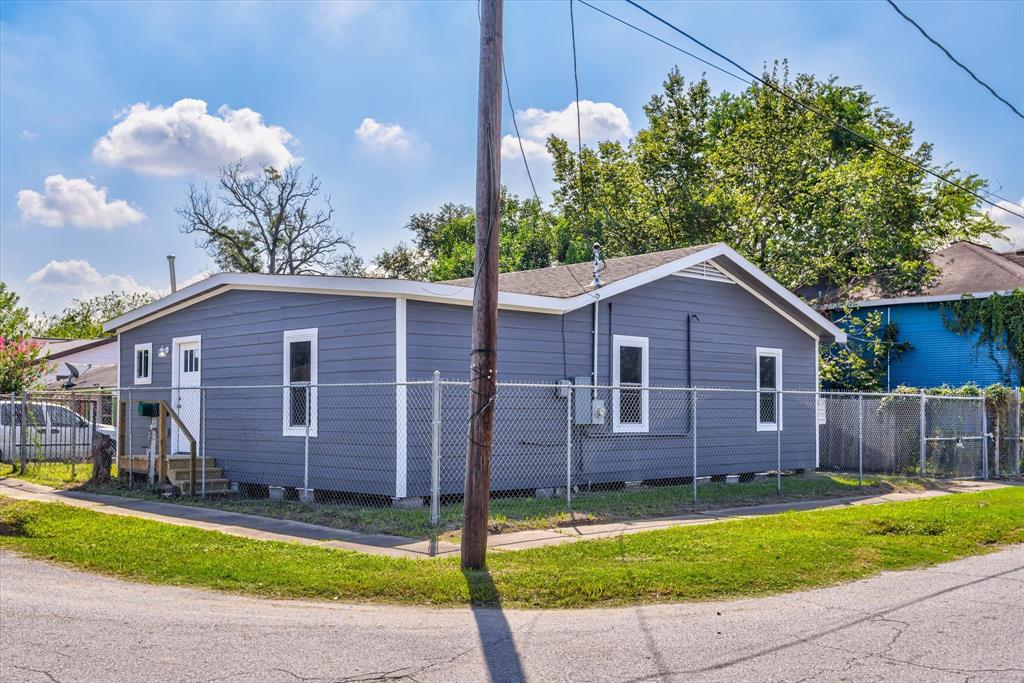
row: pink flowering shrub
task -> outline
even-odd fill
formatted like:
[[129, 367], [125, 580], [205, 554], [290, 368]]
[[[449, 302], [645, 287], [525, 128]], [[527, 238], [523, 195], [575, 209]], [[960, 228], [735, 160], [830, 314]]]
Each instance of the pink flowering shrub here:
[[42, 358], [42, 344], [31, 339], [7, 339], [0, 335], [0, 393], [20, 392], [34, 387], [46, 373], [48, 367]]

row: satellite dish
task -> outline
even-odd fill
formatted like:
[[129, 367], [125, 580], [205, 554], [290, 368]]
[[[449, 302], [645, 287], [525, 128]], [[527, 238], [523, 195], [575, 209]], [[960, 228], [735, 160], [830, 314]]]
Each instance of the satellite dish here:
[[65, 363], [66, 367], [67, 367], [70, 374], [70, 379], [72, 380], [76, 379], [80, 376], [80, 372], [75, 366], [70, 363]]

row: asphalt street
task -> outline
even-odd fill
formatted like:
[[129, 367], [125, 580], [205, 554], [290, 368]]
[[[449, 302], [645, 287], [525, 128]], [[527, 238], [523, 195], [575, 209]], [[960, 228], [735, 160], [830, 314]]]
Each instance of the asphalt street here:
[[1024, 547], [1017, 547], [920, 571], [884, 574], [864, 581], [809, 592], [728, 602], [564, 611], [437, 609], [263, 600], [213, 592], [132, 583], [74, 571], [7, 553], [0, 554], [0, 678], [4, 681], [272, 681], [658, 681], [1023, 681], [1024, 673]]

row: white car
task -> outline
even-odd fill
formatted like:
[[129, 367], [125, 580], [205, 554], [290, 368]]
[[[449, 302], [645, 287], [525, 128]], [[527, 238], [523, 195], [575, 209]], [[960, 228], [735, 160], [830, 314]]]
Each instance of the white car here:
[[27, 449], [29, 458], [45, 460], [82, 460], [90, 457], [94, 433], [105, 434], [116, 442], [117, 434], [116, 426], [101, 423], [93, 424], [68, 407], [58, 403], [33, 401], [27, 404], [27, 420], [22, 419], [23, 406], [21, 402], [0, 401], [0, 460], [10, 462], [21, 457], [23, 447]]

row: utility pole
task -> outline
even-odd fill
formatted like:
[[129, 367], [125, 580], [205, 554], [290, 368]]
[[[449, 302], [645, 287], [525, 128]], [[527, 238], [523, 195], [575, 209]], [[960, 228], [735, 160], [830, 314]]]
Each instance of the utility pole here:
[[468, 443], [464, 498], [464, 519], [461, 546], [461, 566], [465, 569], [482, 569], [486, 562], [489, 502], [496, 380], [500, 165], [503, 0], [481, 0], [476, 183], [475, 268], [472, 341], [470, 357], [470, 381]]

